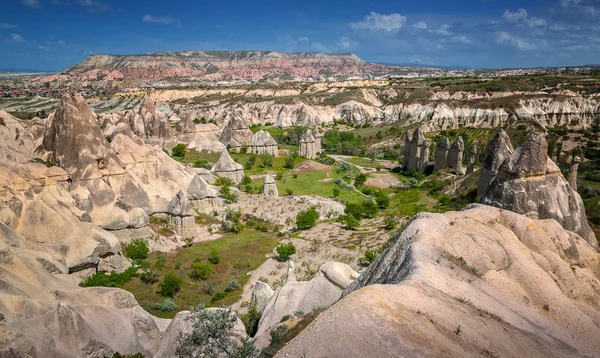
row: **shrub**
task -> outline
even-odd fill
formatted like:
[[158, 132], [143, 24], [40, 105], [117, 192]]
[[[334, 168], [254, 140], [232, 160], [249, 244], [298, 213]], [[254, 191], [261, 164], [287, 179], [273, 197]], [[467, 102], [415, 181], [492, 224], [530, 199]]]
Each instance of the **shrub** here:
[[234, 202], [238, 201], [237, 200], [237, 196], [235, 194], [231, 193], [229, 185], [225, 183], [226, 184], [223, 184], [219, 191], [219, 193], [223, 195], [227, 201]]
[[211, 169], [212, 167], [208, 161], [204, 159], [199, 159], [194, 162], [194, 167], [196, 168], [200, 168]]
[[147, 259], [150, 250], [147, 243], [145, 239], [139, 238], [133, 240], [130, 244], [126, 246], [125, 253], [127, 257], [133, 260]]
[[296, 253], [296, 249], [294, 244], [290, 242], [291, 243], [284, 244], [280, 244], [276, 249], [277, 252], [280, 259], [286, 261], [284, 260], [288, 260], [290, 256]]
[[391, 215], [386, 217], [384, 222], [386, 231], [387, 230], [393, 230], [396, 226], [397, 223], [395, 217]]
[[216, 248], [212, 248], [208, 256], [208, 261], [213, 264], [215, 265], [219, 263], [220, 261], [220, 253]]
[[170, 299], [165, 299], [164, 301], [159, 303], [155, 302], [143, 301], [141, 305], [145, 310], [149, 311], [151, 310], [163, 312], [170, 312], [178, 309], [179, 307], [180, 306]]
[[230, 333], [237, 321], [237, 317], [230, 309], [208, 310], [202, 307], [198, 307], [187, 319], [192, 327], [192, 331], [187, 334], [181, 334], [178, 340], [178, 344], [175, 353], [178, 357], [219, 357], [223, 356], [232, 357], [258, 358], [260, 355], [253, 342], [244, 337], [239, 341], [231, 339]]
[[287, 189], [285, 191], [287, 196], [292, 196], [293, 194], [293, 190], [289, 188], [285, 188]]
[[298, 154], [297, 153], [296, 151], [290, 151], [285, 158], [283, 168], [292, 169], [294, 168], [294, 164]]
[[363, 209], [361, 205], [357, 203], [347, 203], [345, 209], [345, 216], [352, 215], [355, 219], [360, 220], [363, 218]]
[[80, 287], [120, 287], [131, 281], [132, 278], [136, 276], [137, 268], [131, 267], [121, 273], [116, 273], [114, 272], [109, 275], [101, 271], [97, 272], [80, 283]]
[[274, 159], [274, 158], [271, 154], [267, 153], [263, 153], [259, 155], [261, 156], [260, 157], [263, 167], [272, 167]]
[[185, 144], [180, 143], [173, 147], [172, 150], [172, 155], [176, 157], [181, 157], [181, 158], [185, 157], [187, 149]]
[[213, 304], [223, 299], [227, 296], [227, 293], [225, 292], [218, 292], [212, 297], [211, 298], [211, 303]]
[[368, 250], [365, 252], [365, 256], [359, 259], [359, 264], [368, 266], [370, 264], [377, 258], [378, 252], [373, 250]]
[[[240, 154], [246, 154], [248, 150], [248, 146], [246, 145], [242, 145], [240, 148]], [[254, 164], [253, 162], [252, 165]]]
[[217, 177], [215, 184], [217, 186], [221, 186], [225, 185], [230, 186], [234, 185], [232, 180], [228, 178], [224, 177]]
[[196, 281], [198, 280], [202, 280], [204, 281], [211, 277], [215, 272], [214, 268], [210, 265], [205, 263], [199, 262], [195, 262], [190, 266], [191, 270], [189, 274], [190, 278]]
[[283, 174], [284, 173], [280, 172], [276, 174], [276, 180], [282, 180], [283, 178]]
[[373, 218], [377, 215], [378, 211], [378, 209], [377, 204], [373, 201], [369, 200], [365, 200], [361, 205], [362, 206], [363, 216], [365, 218]]
[[225, 289], [225, 292], [230, 292], [238, 290], [241, 288], [240, 284], [235, 279], [231, 279], [228, 283]]
[[152, 284], [158, 281], [158, 278], [156, 272], [152, 270], [144, 270], [139, 276], [141, 281], [147, 284]]
[[360, 224], [359, 220], [355, 218], [352, 214], [349, 214], [344, 217], [344, 223], [348, 229], [356, 229], [359, 225]]
[[340, 193], [340, 189], [336, 187], [334, 187], [332, 191], [333, 195], [334, 199], [335, 198], [339, 197]]
[[246, 332], [249, 337], [254, 337], [257, 331], [259, 322], [261, 317], [261, 312], [256, 310], [256, 305], [251, 305], [247, 313], [240, 316], [240, 320], [241, 319], [245, 326]]
[[251, 184], [252, 180], [250, 176], [246, 175], [245, 174], [241, 181], [241, 185], [246, 185]]
[[379, 209], [384, 209], [388, 208], [390, 203], [390, 199], [387, 194], [383, 191], [380, 190], [376, 192], [375, 197], [375, 201]]
[[178, 275], [174, 272], [170, 272], [164, 275], [163, 280], [159, 283], [158, 288], [157, 295], [164, 297], [172, 297], [179, 292], [184, 282], [183, 278]]
[[241, 222], [241, 211], [235, 211], [228, 209], [225, 218], [226, 220], [221, 223], [222, 230], [229, 232], [239, 233], [243, 231], [243, 225]]
[[164, 268], [166, 260], [166, 254], [162, 252], [158, 252], [154, 265], [154, 268], [158, 270]]
[[317, 211], [315, 207], [310, 207], [312, 208], [299, 212], [296, 218], [296, 227], [300, 230], [304, 230], [316, 226], [316, 223], [319, 217], [319, 213]]
[[365, 174], [361, 173], [355, 177], [354, 184], [354, 186], [358, 188], [363, 186], [365, 183], [367, 179], [367, 177]]

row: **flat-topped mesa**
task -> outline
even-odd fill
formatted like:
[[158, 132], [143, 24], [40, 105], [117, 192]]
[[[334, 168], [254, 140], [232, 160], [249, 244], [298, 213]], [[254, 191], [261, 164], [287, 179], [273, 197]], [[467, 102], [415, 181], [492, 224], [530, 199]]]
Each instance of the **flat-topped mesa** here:
[[482, 198], [482, 203], [542, 219], [554, 219], [567, 230], [575, 232], [587, 241], [593, 247], [598, 248], [598, 243], [587, 221], [583, 201], [579, 195], [566, 180], [558, 167], [547, 155], [548, 146], [543, 135], [538, 132], [531, 132], [527, 140], [513, 152], [509, 137], [502, 130], [488, 146], [488, 151], [486, 155], [478, 188], [478, 193]]
[[448, 165], [448, 153], [451, 146], [450, 140], [445, 136], [437, 145], [435, 161], [434, 170], [438, 170], [446, 168]]
[[80, 94], [63, 96], [56, 110], [48, 119], [42, 143], [43, 150], [48, 152], [49, 160], [66, 170], [75, 179], [80, 179], [94, 177], [101, 177], [100, 171], [116, 173], [121, 171], [124, 165], [111, 148], [97, 123], [94, 114]]
[[270, 196], [277, 197], [278, 195], [278, 189], [275, 180], [271, 174], [269, 174], [271, 173], [267, 174], [264, 180], [263, 193], [266, 196]]
[[275, 158], [278, 154], [278, 150], [277, 143], [268, 131], [261, 130], [253, 135], [251, 142], [250, 148], [252, 153], [257, 154], [261, 154], [266, 153], [274, 156]]
[[574, 156], [570, 164], [568, 175], [568, 181], [571, 186], [573, 190], [577, 191], [577, 174], [579, 165], [581, 161], [581, 158], [577, 156]]
[[465, 146], [463, 141], [462, 136], [459, 136], [452, 145], [449, 151], [448, 156], [448, 166], [452, 169], [458, 174], [463, 174], [462, 162], [463, 158], [464, 150]]
[[213, 172], [220, 177], [227, 178], [233, 181], [235, 184], [239, 184], [242, 180], [244, 176], [243, 166], [232, 159], [227, 150], [224, 150], [216, 164], [215, 164], [211, 170]]
[[467, 162], [468, 164], [466, 174], [470, 174], [474, 172], [474, 166], [476, 161], [477, 153], [477, 146], [473, 145], [470, 150], [467, 156]]
[[312, 134], [312, 132], [309, 128], [304, 134], [300, 140], [299, 149], [299, 155], [304, 158], [313, 159], [317, 157], [317, 145], [315, 137]]

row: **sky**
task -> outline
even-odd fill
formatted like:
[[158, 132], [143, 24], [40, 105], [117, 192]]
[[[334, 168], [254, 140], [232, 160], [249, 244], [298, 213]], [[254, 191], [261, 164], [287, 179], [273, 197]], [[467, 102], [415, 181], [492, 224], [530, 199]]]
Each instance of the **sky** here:
[[569, 66], [600, 63], [600, 0], [533, 0], [529, 1], [469, 0], [460, 1], [432, 0], [357, 1], [353, 0], [304, 0], [300, 1], [270, 0], [255, 1], [243, 0], [213, 1], [165, 0], [0, 0], [0, 68], [15, 68], [60, 71], [81, 61], [91, 54], [131, 54], [183, 50], [263, 50], [284, 51], [351, 52], [369, 62], [478, 68], [502, 68], [552, 66]]

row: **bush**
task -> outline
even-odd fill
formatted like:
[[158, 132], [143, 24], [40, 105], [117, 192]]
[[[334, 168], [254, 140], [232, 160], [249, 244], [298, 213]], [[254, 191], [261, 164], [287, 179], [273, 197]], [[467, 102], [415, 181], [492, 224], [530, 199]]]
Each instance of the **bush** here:
[[285, 192], [287, 196], [292, 196], [293, 194], [293, 190], [289, 188], [286, 188]]
[[246, 338], [242, 338], [240, 342], [231, 338], [230, 333], [237, 321], [237, 317], [230, 309], [208, 310], [202, 307], [198, 307], [187, 319], [193, 329], [190, 333], [180, 335], [175, 353], [178, 357], [219, 357], [223, 356], [232, 357], [259, 358], [260, 353], [251, 341]]
[[132, 240], [130, 244], [126, 246], [125, 251], [125, 255], [129, 258], [133, 260], [142, 260], [147, 258], [150, 250], [147, 243], [145, 239], [140, 238]]
[[184, 282], [183, 278], [178, 275], [174, 272], [170, 272], [164, 275], [163, 281], [159, 282], [157, 294], [163, 297], [172, 297], [179, 292]]
[[332, 191], [333, 195], [334, 199], [335, 198], [339, 197], [340, 193], [340, 189], [336, 187], [334, 187]]
[[243, 231], [243, 225], [241, 222], [241, 211], [235, 211], [228, 209], [225, 218], [226, 220], [222, 222], [221, 226], [222, 230], [229, 232], [239, 233]]
[[284, 163], [284, 168], [291, 169], [295, 168], [294, 167], [295, 161], [297, 157], [298, 153], [295, 151], [290, 151], [285, 158]]
[[158, 252], [154, 265], [154, 268], [158, 270], [164, 268], [166, 260], [166, 254], [162, 252]]
[[212, 166], [207, 160], [203, 159], [199, 159], [194, 162], [194, 167], [197, 168], [202, 168], [210, 170], [212, 167]]
[[365, 252], [365, 256], [359, 259], [359, 264], [368, 266], [370, 264], [377, 258], [378, 252], [373, 250], [368, 250]]
[[255, 305], [251, 305], [247, 313], [240, 316], [240, 320], [241, 319], [245, 326], [246, 332], [249, 337], [254, 337], [257, 331], [259, 322], [261, 317], [261, 312], [257, 311]]
[[212, 248], [208, 256], [208, 261], [213, 264], [216, 265], [220, 262], [220, 253], [216, 248]]
[[173, 147], [172, 150], [172, 155], [175, 157], [181, 157], [181, 158], [185, 157], [187, 149], [185, 144], [180, 143]]
[[237, 200], [237, 196], [235, 194], [231, 193], [229, 185], [225, 183], [226, 184], [223, 184], [219, 191], [219, 193], [223, 195], [227, 201], [234, 202], [238, 201]]
[[383, 191], [380, 190], [376, 192], [375, 197], [375, 201], [379, 209], [384, 209], [388, 208], [390, 203], [390, 199], [387, 194]]
[[286, 261], [284, 260], [288, 260], [290, 256], [296, 253], [296, 249], [294, 244], [290, 242], [291, 243], [284, 244], [280, 244], [276, 249], [277, 252], [280, 259]]
[[211, 298], [211, 303], [213, 304], [223, 299], [227, 296], [227, 293], [225, 292], [218, 292], [212, 297]]
[[390, 215], [386, 217], [384, 222], [386, 231], [387, 230], [393, 230], [396, 226], [397, 222], [395, 217]]
[[246, 175], [245, 174], [241, 181], [241, 185], [246, 185], [251, 184], [252, 180], [250, 176]]
[[361, 173], [355, 177], [354, 184], [354, 186], [358, 188], [363, 186], [365, 183], [367, 179], [367, 177], [365, 174]]
[[215, 272], [214, 268], [210, 265], [205, 263], [199, 262], [195, 262], [190, 266], [191, 270], [189, 274], [190, 278], [196, 281], [198, 280], [202, 280], [204, 281], [211, 277]]
[[141, 281], [147, 284], [152, 284], [158, 281], [158, 278], [156, 272], [152, 270], [144, 270], [139, 276]]
[[378, 209], [377, 204], [373, 201], [369, 200], [365, 200], [361, 205], [362, 206], [363, 216], [365, 218], [373, 218], [377, 215], [378, 211]]
[[235, 279], [231, 279], [228, 283], [225, 289], [225, 292], [230, 292], [238, 290], [241, 288], [240, 284]]
[[131, 267], [121, 273], [112, 273], [108, 275], [103, 271], [97, 272], [80, 283], [80, 287], [120, 287], [131, 281], [132, 278], [136, 276], [137, 268]]
[[263, 167], [272, 167], [274, 159], [274, 158], [271, 154], [267, 153], [263, 153], [259, 155], [261, 156], [260, 157]]
[[180, 306], [170, 299], [165, 299], [164, 301], [160, 303], [145, 301], [143, 301], [141, 305], [145, 310], [150, 311], [150, 310], [164, 312], [170, 312], [178, 309], [179, 307]]
[[296, 218], [296, 227], [300, 230], [304, 230], [316, 226], [316, 223], [319, 217], [319, 213], [317, 211], [315, 207], [310, 207], [312, 208], [299, 212]]
[[346, 226], [346, 228], [351, 229], [355, 229], [359, 226], [360, 222], [354, 216], [350, 214], [349, 214], [344, 217], [343, 221]]
[[363, 210], [361, 205], [357, 203], [347, 203], [345, 209], [345, 214], [346, 216], [350, 215], [354, 217], [355, 219], [360, 220], [363, 218]]

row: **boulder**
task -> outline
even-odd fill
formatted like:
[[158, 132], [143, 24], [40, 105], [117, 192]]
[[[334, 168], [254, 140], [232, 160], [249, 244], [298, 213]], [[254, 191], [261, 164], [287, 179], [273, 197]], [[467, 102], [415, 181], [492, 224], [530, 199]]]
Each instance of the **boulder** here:
[[266, 283], [264, 283], [261, 281], [257, 281], [253, 289], [251, 299], [251, 304], [255, 306], [257, 311], [263, 312], [268, 302], [274, 293], [273, 289]]

